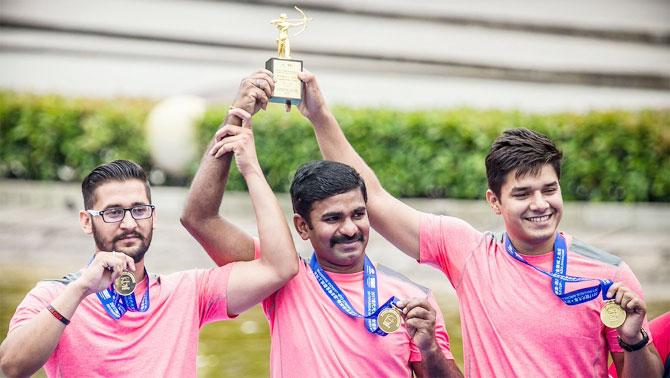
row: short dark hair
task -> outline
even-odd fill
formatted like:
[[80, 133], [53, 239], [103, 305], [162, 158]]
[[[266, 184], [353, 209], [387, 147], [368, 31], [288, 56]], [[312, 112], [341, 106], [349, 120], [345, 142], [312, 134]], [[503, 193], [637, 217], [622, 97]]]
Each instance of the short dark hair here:
[[126, 160], [116, 160], [102, 165], [101, 165], [92, 170], [85, 178], [82, 183], [82, 192], [85, 209], [91, 209], [96, 200], [94, 193], [98, 187], [110, 181], [118, 181], [122, 182], [127, 180], [136, 179], [142, 181], [145, 185], [148, 199], [151, 201], [151, 196], [149, 184], [147, 180], [145, 172], [143, 168], [134, 162]]
[[292, 203], [294, 212], [303, 217], [311, 228], [311, 222], [309, 216], [313, 203], [333, 196], [351, 191], [351, 190], [360, 189], [365, 202], [367, 202], [367, 193], [364, 181], [355, 169], [345, 164], [337, 162], [325, 160], [311, 161], [299, 167], [296, 172], [290, 188]]
[[485, 160], [488, 184], [489, 188], [500, 198], [500, 190], [508, 173], [517, 169], [515, 174], [517, 178], [528, 174], [537, 175], [545, 164], [549, 164], [553, 167], [559, 180], [562, 155], [554, 143], [545, 135], [523, 128], [505, 130], [494, 142]]

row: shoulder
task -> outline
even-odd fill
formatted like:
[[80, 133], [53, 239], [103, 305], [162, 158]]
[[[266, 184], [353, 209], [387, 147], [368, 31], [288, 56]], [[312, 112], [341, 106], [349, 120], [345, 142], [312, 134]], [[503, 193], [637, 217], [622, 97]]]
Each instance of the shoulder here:
[[166, 274], [150, 274], [150, 279], [154, 282], [162, 286], [169, 285], [194, 285], [222, 279], [227, 279], [235, 263], [235, 262], [221, 266], [212, 268], [198, 268], [179, 271]]
[[54, 297], [65, 289], [67, 285], [73, 282], [82, 275], [79, 270], [78, 272], [69, 273], [62, 277], [63, 278], [46, 279], [37, 282], [36, 286], [28, 293], [28, 296], [31, 296], [43, 298]]
[[65, 285], [69, 284], [77, 279], [82, 275], [81, 271], [76, 271], [78, 272], [73, 272], [67, 274], [61, 278], [55, 279], [47, 279], [40, 281], [40, 283], [49, 284], [58, 284]]
[[608, 278], [614, 281], [621, 281], [631, 288], [639, 292], [641, 291], [639, 282], [630, 268], [621, 258], [580, 240], [566, 235], [569, 240], [568, 248], [570, 257], [568, 268], [572, 267], [585, 276], [594, 276], [604, 278]]
[[615, 267], [619, 267], [623, 262], [621, 258], [589, 244], [573, 237], [569, 249], [570, 251], [586, 259], [596, 262]]
[[393, 290], [404, 297], [399, 299], [408, 299], [412, 297], [420, 296], [424, 297], [430, 295], [431, 291], [430, 289], [412, 280], [401, 273], [391, 268], [381, 264], [377, 264], [377, 276], [379, 281], [383, 280], [383, 285], [381, 286], [386, 288], [390, 286]]
[[425, 231], [456, 232], [469, 231], [476, 232], [473, 226], [466, 221], [460, 218], [448, 215], [442, 215], [427, 213], [421, 213], [420, 224], [420, 228]]
[[310, 263], [308, 260], [301, 256], [299, 256], [299, 264], [298, 273], [276, 292], [289, 292], [297, 290], [301, 290], [305, 289], [306, 285], [310, 285], [310, 281], [311, 282], [316, 285], [314, 274], [311, 268]]
[[72, 275], [68, 275], [60, 279], [55, 279], [39, 281], [34, 288], [29, 291], [18, 306], [9, 323], [8, 332], [11, 332], [15, 329], [36, 316], [61, 293], [65, 290], [67, 284], [74, 280]]

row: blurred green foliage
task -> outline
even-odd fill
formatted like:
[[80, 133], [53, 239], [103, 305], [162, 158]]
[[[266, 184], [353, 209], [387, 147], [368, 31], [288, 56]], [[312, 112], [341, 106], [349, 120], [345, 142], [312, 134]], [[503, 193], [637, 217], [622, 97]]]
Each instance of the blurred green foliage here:
[[[566, 200], [646, 202], [670, 202], [670, 110], [616, 111], [599, 111], [582, 114], [528, 114], [523, 112], [464, 109], [407, 112], [387, 109], [356, 109], [337, 107], [334, 112], [350, 142], [376, 172], [386, 189], [398, 197], [482, 199], [486, 189], [484, 158], [491, 143], [502, 130], [515, 127], [526, 127], [544, 133], [554, 140], [564, 152], [561, 185]], [[0, 92], [0, 177], [48, 180], [78, 180], [96, 165], [117, 158], [132, 159], [150, 170], [151, 162], [143, 124], [152, 104], [146, 101], [122, 99], [106, 100], [85, 100]], [[254, 116], [255, 138], [260, 161], [271, 187], [276, 191], [287, 192], [295, 170], [301, 163], [320, 158], [312, 127], [295, 109], [288, 115], [278, 106]], [[211, 106], [197, 127], [196, 138], [202, 152], [224, 117], [227, 106]], [[233, 166], [228, 190], [245, 190], [244, 181]], [[197, 160], [189, 162], [189, 178], [194, 174], [198, 164]], [[184, 180], [168, 178], [167, 183], [180, 183]]]
[[[618, 111], [602, 111], [579, 114], [566, 113], [542, 115], [508, 111], [488, 111], [469, 109], [406, 112], [384, 109], [353, 109], [340, 107], [333, 110], [349, 141], [376, 173], [387, 190], [397, 196], [412, 197], [476, 199], [483, 197], [487, 187], [484, 160], [492, 142], [503, 130], [516, 127], [526, 127], [550, 136], [564, 153], [561, 182], [564, 199], [571, 200], [645, 202], [670, 202], [670, 110]], [[312, 127], [297, 111], [287, 115], [279, 108], [255, 115], [253, 123], [257, 153], [273, 190], [287, 192], [294, 172], [301, 163], [320, 158]], [[198, 130], [198, 141], [204, 149], [226, 113], [226, 107], [210, 107]], [[244, 181], [236, 170], [232, 169], [228, 187], [235, 190], [244, 190]]]
[[143, 126], [143, 122], [152, 105], [147, 101], [121, 99], [109, 100], [96, 100], [70, 99], [57, 96], [39, 96], [4, 92], [0, 92], [0, 177], [48, 180], [79, 181], [95, 167], [102, 163], [116, 159], [131, 159], [149, 168], [149, 151]]

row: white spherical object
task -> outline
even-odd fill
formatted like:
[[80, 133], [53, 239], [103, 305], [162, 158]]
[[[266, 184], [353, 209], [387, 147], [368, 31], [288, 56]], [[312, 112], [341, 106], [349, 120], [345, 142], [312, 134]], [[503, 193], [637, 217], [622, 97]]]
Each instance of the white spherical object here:
[[151, 111], [146, 122], [149, 145], [154, 166], [174, 175], [183, 176], [188, 163], [196, 158], [196, 123], [202, 119], [206, 110], [206, 101], [198, 96], [181, 95], [168, 98], [158, 103]]

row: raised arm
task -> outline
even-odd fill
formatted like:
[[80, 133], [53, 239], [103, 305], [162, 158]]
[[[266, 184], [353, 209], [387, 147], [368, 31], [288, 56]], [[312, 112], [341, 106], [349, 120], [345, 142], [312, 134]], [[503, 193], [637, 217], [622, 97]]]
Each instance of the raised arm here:
[[303, 115], [308, 118], [314, 127], [317, 140], [322, 154], [325, 159], [337, 161], [347, 164], [355, 168], [365, 181], [368, 197], [367, 209], [371, 223], [375, 230], [401, 250], [415, 259], [419, 260], [419, 232], [420, 212], [410, 207], [386, 192], [372, 170], [348, 142], [337, 121], [327, 106], [319, 88], [316, 78], [311, 72], [301, 72], [298, 77], [305, 83], [305, 97], [299, 108]]
[[216, 142], [210, 151], [213, 156], [218, 158], [233, 151], [238, 169], [246, 181], [256, 217], [260, 242], [261, 257], [256, 260], [237, 263], [233, 266], [228, 283], [227, 295], [228, 311], [229, 315], [238, 314], [261, 301], [280, 288], [298, 272], [298, 257], [285, 216], [264, 176], [257, 159], [251, 127], [251, 114], [234, 108], [235, 113], [243, 117], [243, 127], [226, 125], [216, 133]]
[[[232, 157], [231, 152], [217, 158], [209, 153], [215, 142], [214, 137], [202, 158], [197, 172], [192, 183], [187, 202], [181, 217], [182, 224], [203, 247], [216, 264], [220, 266], [233, 261], [253, 260], [254, 256], [253, 238], [236, 226], [226, 220], [219, 215], [219, 210], [227, 181]], [[265, 109], [274, 87], [274, 81], [270, 72], [266, 70], [260, 70], [241, 81], [237, 97], [233, 103], [233, 107], [243, 110], [253, 115], [261, 108]], [[242, 118], [230, 111], [223, 124], [242, 126]]]
[[[58, 320], [45, 306], [34, 317], [10, 331], [0, 346], [0, 371], [8, 377], [24, 377], [32, 375], [45, 364], [54, 351], [66, 326], [63, 321]], [[136, 271], [133, 259], [123, 254], [113, 254], [109, 252], [98, 252], [93, 260], [78, 279], [68, 285], [65, 290], [53, 299], [49, 304], [56, 312], [66, 319], [71, 319], [81, 302], [86, 296], [109, 287], [115, 278], [125, 270]]]

